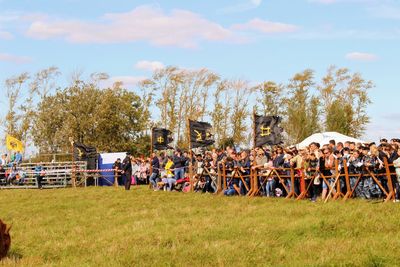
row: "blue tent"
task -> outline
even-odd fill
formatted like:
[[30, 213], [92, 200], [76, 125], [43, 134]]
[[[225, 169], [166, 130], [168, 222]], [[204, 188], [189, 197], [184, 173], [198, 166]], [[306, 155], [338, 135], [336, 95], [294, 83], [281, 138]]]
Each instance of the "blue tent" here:
[[[119, 152], [115, 153], [101, 153], [99, 154], [98, 165], [98, 169], [101, 170], [112, 169], [112, 166], [117, 159], [120, 158], [122, 162], [122, 160], [126, 157], [126, 152]], [[102, 171], [104, 172], [100, 172], [101, 177], [99, 180], [99, 186], [110, 186], [114, 184], [114, 172], [112, 171]]]

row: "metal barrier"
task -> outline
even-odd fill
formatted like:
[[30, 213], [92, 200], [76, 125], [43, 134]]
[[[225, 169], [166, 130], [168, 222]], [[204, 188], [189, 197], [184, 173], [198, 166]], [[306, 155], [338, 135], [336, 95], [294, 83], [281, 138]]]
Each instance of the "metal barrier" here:
[[[86, 169], [87, 163], [84, 161], [77, 161], [75, 162], [46, 162], [40, 163], [42, 175], [42, 182], [43, 188], [60, 188], [69, 186], [86, 185], [87, 176]], [[35, 170], [37, 163], [22, 163], [16, 167], [15, 173], [16, 172], [15, 178], [9, 185], [4, 178], [11, 173], [11, 167], [5, 169], [4, 177], [2, 174], [3, 179], [0, 179], [0, 189], [23, 188], [38, 188], [37, 179], [38, 174]]]

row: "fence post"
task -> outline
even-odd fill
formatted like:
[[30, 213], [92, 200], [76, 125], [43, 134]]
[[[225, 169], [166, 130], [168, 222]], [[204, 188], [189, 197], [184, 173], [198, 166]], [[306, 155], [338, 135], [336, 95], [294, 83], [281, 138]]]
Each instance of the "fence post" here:
[[335, 172], [337, 176], [336, 187], [336, 193], [333, 197], [334, 201], [335, 200], [341, 196], [341, 185], [340, 181], [341, 183], [340, 177], [341, 175], [339, 171], [339, 162], [337, 158], [335, 161]]
[[252, 171], [251, 171], [253, 183], [252, 188], [252, 193], [251, 195], [252, 197], [255, 196], [259, 188], [258, 181], [258, 169], [256, 168], [252, 169]]
[[385, 200], [385, 202], [389, 201], [396, 198], [395, 197], [394, 189], [391, 177], [391, 174], [387, 158], [385, 156], [384, 160], [384, 164], [386, 173], [386, 175], [388, 182], [388, 187], [389, 191], [388, 195]]
[[350, 181], [347, 164], [347, 160], [345, 158], [343, 161], [343, 166], [345, 175], [346, 187], [347, 191], [343, 198], [344, 202], [345, 201], [350, 197], [352, 189], [351, 188]]
[[223, 171], [222, 169], [223, 173], [222, 175], [223, 181], [223, 190], [224, 192], [227, 188], [226, 173], [226, 167], [224, 163], [223, 165]]
[[114, 187], [118, 187], [118, 169], [117, 167], [114, 171]]
[[289, 193], [288, 198], [294, 197], [295, 199], [295, 195], [296, 195], [294, 190], [295, 176], [293, 167], [290, 167], [290, 177], [291, 181], [290, 190], [290, 195]]

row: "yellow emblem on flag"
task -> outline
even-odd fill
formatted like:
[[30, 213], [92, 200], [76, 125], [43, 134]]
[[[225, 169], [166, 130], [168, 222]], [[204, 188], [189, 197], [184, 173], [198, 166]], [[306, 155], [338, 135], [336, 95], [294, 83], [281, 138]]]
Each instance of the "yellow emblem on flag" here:
[[262, 137], [271, 135], [271, 128], [269, 127], [265, 127], [263, 126], [259, 129], [261, 129], [261, 134], [260, 134]]
[[12, 136], [7, 134], [6, 139], [6, 146], [8, 150], [10, 150], [22, 152], [24, 149], [23, 143], [19, 140]]

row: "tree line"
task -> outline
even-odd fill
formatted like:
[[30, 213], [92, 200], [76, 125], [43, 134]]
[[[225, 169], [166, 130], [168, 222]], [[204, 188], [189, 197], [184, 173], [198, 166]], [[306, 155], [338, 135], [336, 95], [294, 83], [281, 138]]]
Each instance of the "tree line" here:
[[182, 148], [188, 148], [188, 119], [208, 121], [212, 124], [217, 147], [233, 144], [251, 146], [253, 138], [252, 121], [254, 112], [265, 115], [278, 115], [282, 117], [285, 142], [295, 144], [317, 131], [335, 131], [359, 138], [364, 132], [369, 119], [366, 108], [371, 102], [368, 95], [369, 90], [374, 86], [372, 81], [366, 80], [358, 73], [354, 73], [346, 68], [329, 67], [325, 75], [317, 82], [314, 70], [308, 69], [293, 75], [286, 83], [266, 81], [255, 84], [242, 79], [227, 79], [216, 73], [207, 69], [190, 70], [169, 66], [154, 71], [151, 77], [142, 81], [132, 90], [125, 89], [122, 82], [116, 82], [111, 86], [102, 86], [103, 82], [109, 79], [107, 73], [94, 73], [84, 80], [81, 73], [73, 74], [69, 85], [61, 87], [60, 82], [61, 73], [57, 67], [50, 67], [33, 74], [23, 73], [9, 78], [4, 82], [5, 92], [3, 99], [7, 102], [5, 116], [1, 119], [4, 131], [27, 143], [32, 143], [40, 153], [50, 153], [69, 152], [71, 139], [97, 147], [99, 151], [130, 151], [136, 153], [148, 153], [150, 143], [150, 129], [155, 126], [167, 128], [173, 132], [176, 145]]

